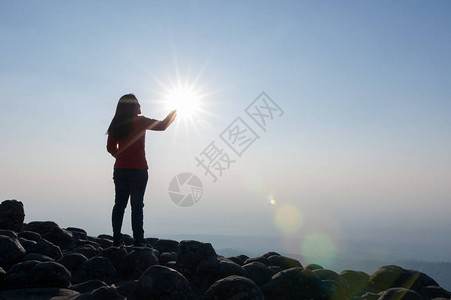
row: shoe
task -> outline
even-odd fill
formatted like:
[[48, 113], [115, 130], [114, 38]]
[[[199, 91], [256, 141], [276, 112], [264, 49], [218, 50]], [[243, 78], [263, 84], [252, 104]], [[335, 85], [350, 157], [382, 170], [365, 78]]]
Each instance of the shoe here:
[[132, 248], [135, 250], [151, 250], [153, 249], [152, 246], [151, 246], [145, 242], [136, 242]]
[[112, 246], [110, 247], [113, 249], [119, 249], [123, 247], [124, 247], [124, 243], [123, 240], [119, 240], [121, 241], [114, 241]]

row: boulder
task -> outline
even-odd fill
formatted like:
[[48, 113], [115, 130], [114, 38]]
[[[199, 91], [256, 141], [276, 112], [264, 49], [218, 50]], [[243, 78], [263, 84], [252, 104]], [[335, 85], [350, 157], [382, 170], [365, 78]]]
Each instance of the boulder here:
[[85, 230], [78, 228], [73, 227], [69, 227], [65, 229], [73, 234], [72, 235], [75, 240], [86, 240], [87, 236], [87, 232]]
[[177, 259], [177, 253], [175, 252], [162, 252], [159, 257], [159, 261], [161, 265], [165, 265], [167, 262], [172, 261], [176, 261]]
[[200, 290], [205, 290], [218, 280], [232, 275], [236, 275], [244, 277], [247, 277], [248, 275], [247, 271], [239, 265], [221, 256], [209, 256], [202, 260], [199, 264], [194, 277], [194, 281], [196, 285], [203, 288]]
[[259, 262], [264, 264], [268, 266], [270, 265], [269, 262], [268, 258], [265, 256], [262, 255], [260, 256], [246, 259], [244, 263], [244, 264], [248, 264], [252, 262]]
[[317, 264], [309, 264], [304, 268], [307, 270], [312, 270], [323, 269], [323, 267]]
[[177, 269], [189, 279], [192, 277], [200, 262], [202, 260], [210, 256], [216, 256], [216, 253], [211, 244], [192, 240], [185, 240], [180, 242], [177, 251]]
[[81, 296], [76, 299], [79, 300], [122, 300], [126, 298], [120, 294], [114, 286], [104, 286], [96, 289], [87, 293], [80, 295]]
[[264, 298], [262, 291], [259, 288], [253, 281], [245, 277], [232, 275], [217, 281], [208, 289], [204, 296], [205, 300], [233, 299], [240, 300], [240, 299], [253, 300], [263, 300]]
[[112, 283], [116, 276], [116, 271], [111, 261], [104, 257], [96, 256], [86, 261], [79, 266], [73, 273], [72, 283], [79, 283], [84, 282], [89, 280], [98, 279], [110, 284]]
[[421, 288], [418, 292], [424, 299], [428, 300], [432, 299], [439, 298], [451, 299], [451, 293], [448, 291], [440, 287], [436, 286], [426, 286]]
[[75, 241], [71, 232], [67, 230], [60, 228], [55, 222], [49, 221], [36, 221], [28, 223], [24, 226], [24, 230], [36, 232], [40, 234], [43, 238], [58, 246], [63, 250], [70, 249], [74, 248], [76, 246]]
[[1, 267], [0, 268], [0, 282], [4, 279], [6, 275], [6, 271]]
[[268, 258], [272, 256], [282, 256], [278, 253], [273, 251], [269, 251], [271, 252], [267, 252], [261, 255]]
[[241, 258], [237, 256], [233, 256], [231, 257], [226, 257], [230, 260], [241, 266], [245, 265], [244, 264], [244, 260]]
[[13, 238], [8, 236], [0, 236], [0, 267], [7, 269], [12, 265], [21, 260], [24, 255], [25, 257], [26, 251], [22, 246], [17, 238]]
[[128, 253], [126, 249], [125, 248], [115, 249], [110, 247], [101, 251], [100, 255], [109, 259], [113, 264], [117, 271], [120, 267], [120, 263]]
[[431, 285], [438, 286], [438, 284], [428, 276], [418, 271], [406, 270], [401, 267], [393, 265], [390, 265], [379, 268], [377, 271], [370, 275], [369, 282], [369, 287], [377, 291], [384, 291], [390, 288], [398, 287], [407, 288], [412, 290], [417, 291], [426, 283], [426, 285]]
[[396, 287], [398, 288], [391, 288], [383, 292], [378, 299], [379, 300], [423, 300], [423, 299], [420, 294], [412, 290], [404, 288]]
[[148, 268], [142, 275], [136, 284], [134, 289], [128, 298], [129, 300], [146, 299], [194, 299], [193, 293], [187, 279], [180, 273], [173, 269], [160, 265], [156, 265]]
[[56, 287], [65, 288], [69, 286], [71, 279], [71, 274], [64, 266], [58, 263], [53, 262], [26, 261], [14, 265], [7, 273], [4, 282], [5, 287], [13, 289], [18, 288]]
[[28, 288], [26, 289], [21, 289], [4, 291], [0, 291], [0, 299], [8, 299], [20, 300], [24, 299], [41, 300], [49, 299], [56, 300], [61, 300], [65, 299], [69, 300], [76, 299], [80, 295], [78, 292], [67, 289], [57, 288]]
[[329, 280], [341, 282], [345, 282], [344, 281], [340, 276], [339, 274], [334, 271], [326, 269], [320, 269], [318, 270], [313, 270], [312, 272], [318, 277], [322, 280]]
[[85, 282], [74, 285], [71, 286], [70, 289], [76, 291], [80, 293], [88, 293], [96, 289], [101, 287], [108, 286], [105, 282], [102, 281], [97, 279], [93, 279]]
[[133, 251], [126, 255], [118, 264], [118, 277], [126, 279], [138, 279], [145, 270], [151, 266], [155, 265], [159, 263], [157, 258], [152, 251], [148, 250], [136, 250], [138, 251]]
[[268, 262], [270, 266], [278, 266], [282, 268], [283, 269], [287, 269], [297, 267], [302, 267], [301, 263], [298, 260], [290, 258], [285, 256], [277, 255], [273, 255], [268, 257]]
[[23, 257], [21, 261], [29, 261], [33, 260], [43, 262], [49, 262], [54, 261], [54, 259], [45, 255], [38, 253], [28, 253]]
[[66, 267], [70, 272], [73, 272], [78, 268], [85, 262], [88, 260], [85, 256], [79, 253], [73, 253], [75, 254], [70, 254], [66, 255], [58, 261], [60, 263]]
[[268, 266], [259, 262], [253, 262], [243, 266], [243, 268], [247, 271], [249, 278], [253, 280], [256, 285], [260, 286], [269, 281], [274, 274], [272, 270], [270, 270]]
[[117, 288], [118, 292], [125, 297], [128, 297], [132, 292], [135, 288], [138, 281], [139, 280], [124, 280], [126, 281], [121, 281], [114, 284], [118, 287]]
[[30, 231], [22, 231], [19, 233], [19, 237], [29, 240], [31, 240], [37, 242], [42, 239], [41, 235], [39, 233]]
[[179, 243], [178, 241], [167, 239], [160, 239], [152, 246], [156, 249], [161, 253], [166, 252], [177, 252], [178, 247]]
[[76, 253], [77, 253], [81, 254], [88, 258], [88, 259], [93, 257], [97, 255], [98, 253], [98, 249], [94, 246], [89, 244], [85, 244], [80, 246], [79, 246], [69, 252], [73, 254]]
[[324, 299], [328, 293], [328, 289], [325, 289], [320, 278], [315, 275], [312, 271], [301, 268], [292, 268], [290, 269], [284, 270], [272, 276], [272, 277], [268, 282], [261, 286], [261, 289], [265, 296], [265, 299]]
[[27, 248], [27, 252], [34, 253], [40, 253], [48, 256], [52, 258], [56, 261], [57, 261], [63, 257], [61, 249], [57, 246], [50, 242], [45, 239], [40, 239], [35, 245], [31, 245], [31, 246]]
[[37, 242], [33, 240], [29, 240], [21, 237], [18, 239], [23, 248], [27, 251], [25, 252], [30, 252], [30, 248], [31, 250], [37, 243]]
[[366, 273], [359, 271], [348, 270], [344, 270], [339, 274], [342, 279], [347, 283], [348, 287], [348, 292], [350, 296], [354, 296], [361, 295], [365, 290], [368, 284], [369, 279], [369, 275]]
[[0, 230], [0, 236], [6, 236], [17, 239], [18, 237], [17, 233], [11, 230]]
[[0, 229], [9, 230], [16, 232], [21, 232], [25, 215], [23, 206], [22, 202], [15, 200], [6, 200], [0, 203]]

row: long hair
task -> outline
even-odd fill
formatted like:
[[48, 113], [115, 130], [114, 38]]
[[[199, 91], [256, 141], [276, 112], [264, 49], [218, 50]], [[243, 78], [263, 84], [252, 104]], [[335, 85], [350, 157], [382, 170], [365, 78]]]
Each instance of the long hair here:
[[117, 105], [115, 114], [111, 122], [107, 132], [108, 134], [113, 133], [115, 137], [120, 139], [127, 138], [129, 134], [133, 128], [133, 118], [136, 114], [139, 109], [140, 109], [140, 105], [135, 95], [133, 94], [126, 94], [120, 98]]

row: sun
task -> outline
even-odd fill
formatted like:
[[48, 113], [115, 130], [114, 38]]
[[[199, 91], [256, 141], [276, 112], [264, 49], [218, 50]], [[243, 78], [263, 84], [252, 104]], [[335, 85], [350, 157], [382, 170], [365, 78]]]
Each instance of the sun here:
[[167, 109], [170, 110], [176, 109], [179, 118], [186, 118], [191, 119], [196, 118], [198, 114], [201, 109], [202, 101], [202, 95], [192, 87], [184, 86], [178, 86], [171, 89], [168, 89], [166, 95], [164, 95], [164, 99]]

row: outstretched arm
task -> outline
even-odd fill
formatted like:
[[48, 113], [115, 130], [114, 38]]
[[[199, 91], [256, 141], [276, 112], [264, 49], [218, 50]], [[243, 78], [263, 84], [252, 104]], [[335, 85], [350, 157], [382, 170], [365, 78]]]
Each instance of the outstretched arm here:
[[150, 130], [158, 131], [162, 131], [166, 130], [169, 126], [174, 120], [175, 119], [177, 114], [176, 110], [174, 110], [170, 112], [164, 120], [160, 121], [153, 122], [147, 129]]

